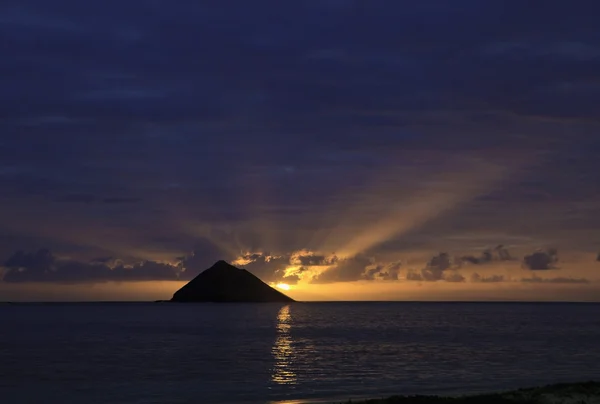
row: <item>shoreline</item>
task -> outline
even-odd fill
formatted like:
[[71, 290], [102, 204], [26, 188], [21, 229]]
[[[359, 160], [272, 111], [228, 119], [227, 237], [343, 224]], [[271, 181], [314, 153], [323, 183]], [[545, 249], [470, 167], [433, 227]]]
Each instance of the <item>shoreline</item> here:
[[[305, 403], [336, 404], [600, 404], [600, 381], [587, 381], [576, 383], [559, 383], [536, 387], [523, 388], [515, 390], [479, 394], [457, 395], [396, 395], [383, 398], [376, 398], [339, 401], [323, 400], [308, 401]], [[301, 400], [294, 403], [301, 403]], [[284, 401], [279, 404], [286, 404]]]

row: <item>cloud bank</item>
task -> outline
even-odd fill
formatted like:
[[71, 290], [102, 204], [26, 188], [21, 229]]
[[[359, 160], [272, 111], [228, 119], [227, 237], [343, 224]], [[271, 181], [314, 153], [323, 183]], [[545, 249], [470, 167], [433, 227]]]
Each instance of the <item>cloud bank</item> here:
[[[558, 251], [553, 248], [533, 252], [524, 256], [520, 264], [502, 244], [492, 248], [484, 249], [480, 255], [452, 255], [446, 252], [435, 254], [419, 268], [415, 268], [415, 263], [408, 264], [399, 259], [389, 261], [373, 255], [360, 254], [353, 257], [341, 258], [333, 254], [327, 255], [304, 249], [285, 254], [275, 254], [260, 252], [248, 252], [228, 261], [237, 266], [245, 268], [267, 282], [294, 284], [320, 284], [361, 281], [382, 282], [467, 282], [476, 284], [509, 282], [583, 284], [591, 282], [588, 278], [565, 276], [541, 277], [536, 273], [558, 268], [550, 266], [558, 260]], [[7, 259], [1, 267], [2, 281], [8, 283], [48, 282], [53, 283], [93, 283], [113, 281], [182, 281], [191, 279], [219, 259], [219, 249], [209, 243], [200, 243], [196, 250], [171, 262], [160, 262], [148, 260], [129, 262], [112, 257], [99, 257], [86, 261], [56, 256], [47, 249], [30, 252], [17, 251]]]

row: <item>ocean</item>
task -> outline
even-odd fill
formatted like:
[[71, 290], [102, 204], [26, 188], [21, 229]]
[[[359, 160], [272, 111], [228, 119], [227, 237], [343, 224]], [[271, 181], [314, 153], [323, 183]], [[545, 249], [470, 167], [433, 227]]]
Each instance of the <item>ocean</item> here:
[[0, 305], [0, 400], [2, 404], [40, 403], [81, 404], [105, 403], [109, 404], [231, 404], [328, 402], [350, 398], [379, 397], [395, 394], [458, 394], [494, 391], [559, 382], [600, 380], [600, 304], [532, 303], [475, 303], [342, 302], [336, 303], [248, 304], [93, 303]]

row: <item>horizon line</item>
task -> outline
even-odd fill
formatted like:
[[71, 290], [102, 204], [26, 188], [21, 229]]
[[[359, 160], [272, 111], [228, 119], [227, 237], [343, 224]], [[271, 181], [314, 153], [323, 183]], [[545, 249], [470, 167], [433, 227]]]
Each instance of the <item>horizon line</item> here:
[[[275, 304], [284, 305], [296, 303], [306, 303], [310, 304], [315, 303], [326, 304], [347, 303], [415, 303], [438, 304], [442, 303], [461, 304], [559, 304], [600, 304], [600, 300], [573, 301], [571, 300], [311, 300], [309, 301], [295, 300], [296, 301], [283, 303], [284, 302], [229, 302], [193, 302], [196, 304], [207, 304], [229, 305], [233, 304], [254, 305]], [[172, 301], [167, 299], [161, 299], [157, 300], [77, 300], [55, 301], [0, 301], [0, 305], [21, 304], [121, 304], [125, 303], [130, 304], [167, 303]]]

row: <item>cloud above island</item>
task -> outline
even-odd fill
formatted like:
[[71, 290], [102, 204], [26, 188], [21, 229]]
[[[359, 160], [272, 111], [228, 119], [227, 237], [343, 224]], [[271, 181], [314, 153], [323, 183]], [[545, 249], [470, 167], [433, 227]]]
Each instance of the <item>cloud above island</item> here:
[[[444, 252], [435, 255], [419, 269], [415, 269], [415, 261], [408, 265], [401, 260], [384, 261], [375, 256], [359, 255], [347, 258], [340, 258], [335, 255], [326, 256], [304, 249], [287, 254], [275, 255], [264, 253], [244, 253], [230, 263], [248, 270], [263, 280], [272, 284], [307, 285], [363, 281], [378, 282], [445, 282], [494, 283], [505, 282], [584, 284], [591, 283], [589, 279], [564, 275], [540, 276], [538, 269], [520, 265], [513, 259], [505, 259], [511, 254], [503, 246], [493, 249], [486, 249], [483, 253], [487, 263], [496, 262], [500, 264], [487, 269], [482, 276], [480, 262], [465, 261], [463, 256], [453, 256]], [[208, 256], [201, 256], [201, 251], [195, 251], [172, 262], [141, 261], [128, 263], [112, 257], [103, 257], [84, 262], [67, 257], [56, 256], [45, 248], [31, 253], [17, 251], [1, 266], [3, 270], [1, 280], [6, 283], [59, 283], [67, 284], [148, 281], [188, 281], [213, 264], [207, 260]], [[504, 274], [489, 273], [502, 269]], [[524, 262], [530, 259], [531, 255], [525, 255]], [[499, 258], [489, 253], [493, 251], [497, 252]]]

